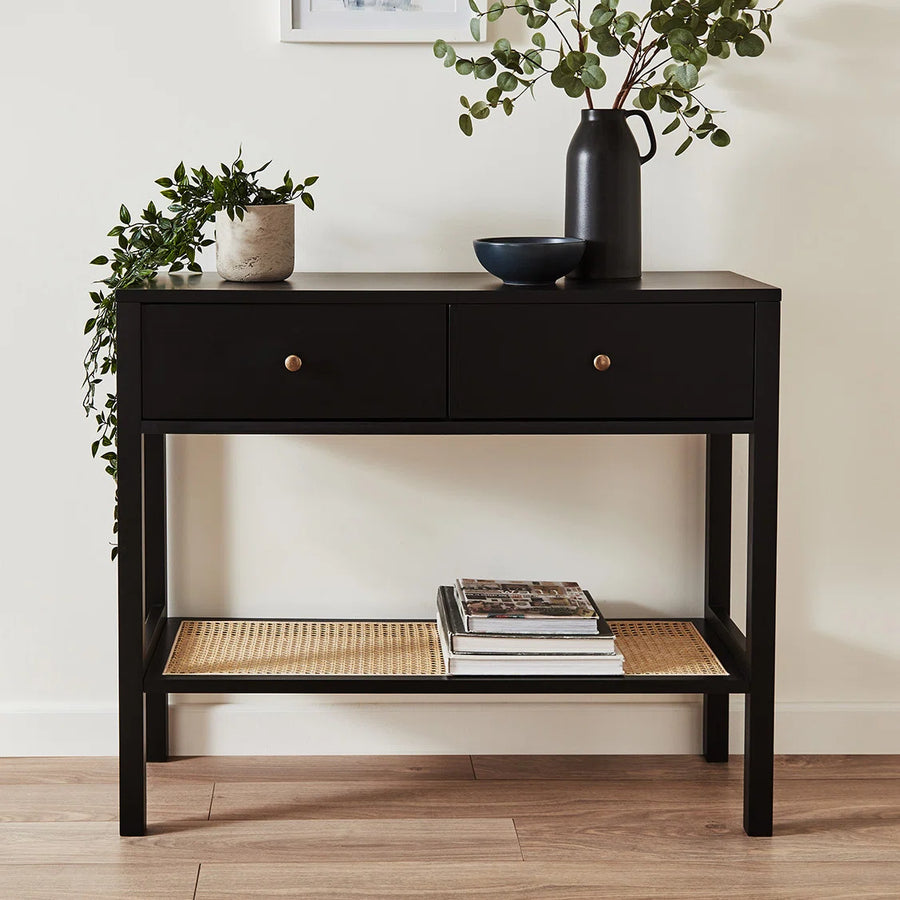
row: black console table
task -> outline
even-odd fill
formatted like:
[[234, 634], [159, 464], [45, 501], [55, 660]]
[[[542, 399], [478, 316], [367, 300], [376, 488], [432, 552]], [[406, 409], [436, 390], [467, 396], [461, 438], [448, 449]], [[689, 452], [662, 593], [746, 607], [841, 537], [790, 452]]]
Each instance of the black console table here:
[[[748, 835], [771, 835], [772, 819], [779, 334], [780, 290], [729, 272], [648, 273], [638, 282], [512, 290], [481, 274], [308, 274], [277, 284], [227, 284], [211, 274], [161, 277], [144, 287], [119, 294], [118, 326], [120, 831], [127, 836], [146, 831], [146, 761], [165, 761], [168, 754], [168, 692], [693, 693], [703, 694], [703, 752], [709, 763], [728, 760], [728, 694], [745, 694], [744, 827]], [[706, 549], [704, 613], [691, 620], [727, 671], [726, 675], [635, 675], [596, 677], [469, 677], [165, 674], [180, 619], [167, 617], [165, 435], [174, 433], [509, 434], [706, 434]], [[733, 434], [749, 434], [749, 500], [747, 622], [742, 630], [730, 616], [732, 441]]]

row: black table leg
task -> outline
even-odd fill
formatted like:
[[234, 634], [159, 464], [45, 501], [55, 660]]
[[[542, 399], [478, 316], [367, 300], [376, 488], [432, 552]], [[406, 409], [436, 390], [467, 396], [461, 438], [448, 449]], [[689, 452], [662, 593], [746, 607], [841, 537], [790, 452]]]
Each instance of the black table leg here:
[[[732, 436], [728, 434], [708, 434], [706, 442], [706, 518], [705, 541], [705, 617], [708, 621], [718, 614], [728, 617], [730, 613], [731, 567], [732, 458]], [[703, 753], [707, 762], [728, 762], [728, 732], [729, 694], [705, 694], [703, 700], [703, 728], [702, 739]]]
[[117, 376], [118, 398], [118, 468], [117, 499], [119, 515], [118, 546], [119, 677], [119, 753], [120, 835], [143, 835], [146, 830], [145, 710], [143, 685], [144, 647], [143, 501], [143, 439], [140, 431], [139, 306], [130, 304], [120, 304], [118, 315], [119, 366]]
[[[166, 495], [166, 435], [144, 435], [144, 515], [145, 595], [148, 620], [163, 628], [167, 610], [167, 518]], [[147, 760], [154, 762], [168, 761], [168, 694], [154, 694], [147, 697]]]
[[756, 429], [749, 442], [749, 482], [747, 644], [750, 674], [750, 690], [746, 697], [744, 777], [744, 827], [747, 834], [753, 836], [770, 836], [773, 828], [774, 683], [775, 665], [775, 626], [778, 445], [778, 335], [779, 307], [774, 304], [757, 304], [756, 373]]

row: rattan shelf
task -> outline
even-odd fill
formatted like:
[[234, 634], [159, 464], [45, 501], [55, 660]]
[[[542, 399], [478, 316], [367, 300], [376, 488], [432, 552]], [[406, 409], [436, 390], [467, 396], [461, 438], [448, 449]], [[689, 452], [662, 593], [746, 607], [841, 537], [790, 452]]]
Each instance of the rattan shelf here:
[[261, 692], [378, 690], [421, 692], [631, 692], [740, 692], [746, 688], [740, 669], [702, 619], [626, 619], [609, 621], [625, 659], [625, 676], [446, 676], [435, 622], [419, 620], [189, 619], [169, 619], [144, 683], [146, 691], [217, 691], [235, 689]]

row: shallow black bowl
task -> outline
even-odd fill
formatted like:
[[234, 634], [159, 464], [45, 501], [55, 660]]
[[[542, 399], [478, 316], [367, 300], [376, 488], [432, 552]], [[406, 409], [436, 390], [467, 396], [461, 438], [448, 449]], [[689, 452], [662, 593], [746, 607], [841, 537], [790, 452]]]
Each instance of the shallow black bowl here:
[[499, 237], [481, 239], [473, 241], [476, 256], [483, 267], [508, 285], [519, 286], [528, 286], [552, 284], [575, 268], [581, 259], [585, 248], [585, 241], [576, 238], [560, 237]]

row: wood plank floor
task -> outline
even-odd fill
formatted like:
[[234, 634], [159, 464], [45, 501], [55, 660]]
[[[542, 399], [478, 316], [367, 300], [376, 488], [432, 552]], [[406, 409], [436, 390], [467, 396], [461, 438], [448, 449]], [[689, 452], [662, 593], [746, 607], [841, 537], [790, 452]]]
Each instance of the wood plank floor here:
[[781, 757], [776, 762], [776, 834], [770, 839], [748, 839], [741, 831], [741, 766], [738, 757], [726, 765], [708, 765], [694, 756], [455, 757], [338, 757], [186, 758], [149, 766], [149, 836], [120, 839], [116, 822], [116, 763], [109, 759], [0, 759], [0, 900], [65, 897], [182, 900], [295, 897], [304, 898], [534, 900], [769, 898], [900, 898], [900, 757]]

